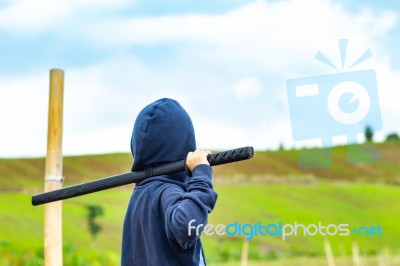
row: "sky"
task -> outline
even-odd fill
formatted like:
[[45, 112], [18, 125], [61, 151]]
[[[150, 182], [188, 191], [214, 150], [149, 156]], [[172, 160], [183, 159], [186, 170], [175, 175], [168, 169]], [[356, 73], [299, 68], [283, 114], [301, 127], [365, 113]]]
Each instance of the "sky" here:
[[[21, 157], [44, 156], [46, 152], [49, 81], [49, 69], [59, 68], [65, 71], [63, 153], [68, 155], [116, 152], [129, 152], [131, 132], [136, 116], [144, 106], [160, 98], [168, 97], [178, 100], [191, 116], [196, 131], [197, 147], [207, 149], [229, 149], [250, 145], [261, 150], [278, 148], [282, 143], [286, 148], [318, 145], [319, 139], [294, 141], [286, 85], [287, 79], [344, 72], [368, 48], [374, 54], [352, 70], [374, 69], [376, 73], [382, 128], [375, 131], [375, 140], [382, 141], [388, 133], [400, 131], [400, 110], [398, 103], [400, 84], [400, 1], [313, 0], [251, 1], [230, 0], [210, 1], [154, 0], [148, 1], [106, 0], [0, 0], [0, 157]], [[315, 59], [316, 52], [320, 51], [335, 65], [342, 64], [338, 43], [341, 38], [349, 40], [344, 69], [335, 69]], [[334, 136], [334, 144], [346, 143], [346, 136]], [[360, 132], [358, 141], [364, 141]]]

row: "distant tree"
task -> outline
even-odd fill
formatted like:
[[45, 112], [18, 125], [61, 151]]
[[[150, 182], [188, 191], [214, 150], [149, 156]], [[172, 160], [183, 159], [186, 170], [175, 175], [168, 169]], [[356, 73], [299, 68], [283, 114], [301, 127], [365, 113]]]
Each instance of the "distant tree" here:
[[97, 222], [96, 218], [100, 216], [104, 215], [104, 211], [101, 205], [86, 205], [87, 212], [87, 216], [88, 222], [89, 231], [93, 239], [93, 241], [100, 232], [101, 232], [102, 228], [102, 226]]
[[400, 137], [398, 133], [394, 132], [389, 134], [386, 137], [386, 142], [391, 142], [400, 141]]
[[280, 143], [279, 148], [278, 147], [279, 151], [284, 151], [285, 149], [284, 145], [282, 144], [284, 143]]
[[366, 126], [365, 131], [365, 136], [366, 142], [371, 143], [373, 141], [373, 137], [374, 133], [372, 127], [368, 126]]

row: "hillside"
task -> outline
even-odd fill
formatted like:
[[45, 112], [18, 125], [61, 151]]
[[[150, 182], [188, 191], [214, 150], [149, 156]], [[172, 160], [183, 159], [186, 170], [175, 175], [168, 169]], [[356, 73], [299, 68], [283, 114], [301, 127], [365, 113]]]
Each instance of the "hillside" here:
[[[351, 228], [378, 226], [384, 228], [385, 236], [350, 235], [345, 237], [335, 236], [328, 237], [335, 256], [351, 256], [352, 243], [357, 243], [362, 254], [369, 255], [379, 254], [383, 249], [397, 253], [400, 233], [399, 220], [400, 190], [400, 143], [384, 143], [371, 146], [379, 151], [380, 161], [368, 162], [371, 158], [362, 153], [356, 155], [365, 162], [351, 163], [346, 162], [347, 147], [333, 147], [333, 164], [331, 168], [300, 168], [297, 161], [304, 150], [272, 151], [257, 151], [253, 159], [247, 161], [215, 167], [215, 188], [219, 195], [216, 207], [210, 216], [209, 222], [213, 224], [250, 223], [292, 223], [315, 224], [320, 221], [324, 224], [349, 224]], [[0, 159], [0, 265], [42, 265], [43, 231], [43, 206], [33, 207], [30, 202], [32, 194], [43, 190], [44, 158], [30, 158], [28, 159]], [[101, 261], [96, 265], [119, 265], [119, 260], [122, 224], [127, 202], [130, 196], [132, 186], [127, 186], [123, 189], [112, 189], [63, 201], [63, 236], [65, 265], [93, 265], [94, 256]], [[319, 236], [303, 236], [291, 237], [283, 242], [279, 237], [267, 236], [255, 236], [250, 242], [249, 255], [251, 260], [276, 260], [299, 256], [324, 256], [323, 238]], [[64, 157], [64, 174], [67, 186], [100, 178], [128, 171], [132, 162], [131, 154], [108, 154], [100, 155]], [[206, 236], [202, 237], [210, 264], [221, 262], [236, 261], [240, 259], [243, 236]], [[86, 207], [89, 204], [98, 204], [104, 208], [104, 216], [98, 219], [104, 229], [96, 239], [95, 245], [88, 232]], [[362, 149], [372, 147], [356, 146]], [[31, 262], [37, 260], [37, 264]]]
[[[215, 182], [218, 184], [251, 182], [256, 183], [311, 183], [318, 179], [322, 180], [379, 183], [400, 184], [400, 143], [382, 143], [366, 147], [362, 145], [352, 146], [362, 150], [352, 158], [357, 158], [362, 162], [350, 163], [346, 161], [348, 147], [342, 146], [332, 148], [333, 160], [332, 168], [303, 168], [299, 166], [299, 159], [304, 150], [264, 151], [257, 151], [253, 159], [237, 163], [214, 167], [215, 175]], [[129, 171], [132, 163], [132, 158], [130, 154], [106, 154], [104, 155], [92, 155], [65, 157], [63, 170], [66, 186]], [[0, 159], [0, 191], [19, 191], [29, 189], [39, 190], [43, 187], [44, 164], [44, 158], [25, 158], [23, 159]], [[371, 158], [364, 151], [372, 147], [379, 151], [380, 159], [374, 162], [370, 162]]]
[[[364, 232], [359, 236], [352, 234], [342, 237], [337, 235], [328, 237], [335, 256], [351, 256], [352, 243], [357, 243], [363, 255], [377, 255], [384, 248], [397, 255], [400, 232], [398, 224], [400, 217], [399, 207], [400, 201], [399, 186], [368, 184], [334, 184], [321, 182], [313, 185], [305, 184], [235, 184], [214, 187], [219, 195], [216, 207], [210, 215], [209, 223], [214, 225], [223, 224], [227, 225], [237, 222], [243, 225], [261, 223], [265, 225], [273, 223], [293, 224], [297, 222], [307, 225], [320, 222], [324, 225], [347, 223], [352, 228], [378, 226], [384, 228], [384, 236], [369, 236]], [[66, 263], [64, 265], [119, 265], [122, 225], [126, 208], [131, 192], [127, 189], [113, 189], [63, 201], [63, 239], [65, 259], [87, 260], [86, 262]], [[30, 203], [31, 194], [18, 192], [2, 192], [0, 196], [0, 217], [1, 221], [0, 234], [0, 265], [25, 266], [33, 257], [41, 258], [43, 243], [43, 206], [32, 207]], [[256, 236], [250, 240], [250, 260], [276, 260], [282, 258], [301, 256], [324, 257], [323, 236], [307, 236], [289, 236], [284, 242], [279, 236]], [[244, 236], [230, 236], [204, 235], [202, 237], [208, 262], [240, 261], [241, 252]], [[96, 204], [104, 208], [104, 216], [97, 218], [103, 229], [94, 242], [89, 235], [87, 224], [87, 212], [85, 205]], [[97, 258], [103, 254], [110, 254], [114, 263], [91, 263], [95, 254]], [[2, 263], [2, 258], [14, 258], [18, 263]], [[97, 249], [93, 251], [93, 243]]]

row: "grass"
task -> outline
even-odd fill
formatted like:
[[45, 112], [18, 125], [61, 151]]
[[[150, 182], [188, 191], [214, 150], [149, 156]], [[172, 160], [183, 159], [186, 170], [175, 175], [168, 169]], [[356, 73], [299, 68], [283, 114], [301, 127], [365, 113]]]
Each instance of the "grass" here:
[[[391, 249], [398, 248], [400, 230], [398, 223], [400, 216], [398, 209], [400, 205], [400, 188], [395, 186], [367, 184], [333, 184], [323, 182], [312, 185], [251, 184], [216, 186], [219, 196], [216, 208], [210, 216], [209, 223], [216, 225], [222, 223], [226, 225], [234, 222], [255, 224], [259, 221], [264, 224], [275, 223], [290, 223], [317, 224], [320, 220], [324, 225], [333, 224], [348, 223], [351, 228], [363, 225], [370, 226], [379, 225], [384, 228], [384, 236], [343, 236], [329, 237], [334, 254], [344, 256], [351, 254], [351, 242], [357, 242], [364, 254], [376, 254], [385, 246]], [[125, 210], [131, 191], [126, 189], [114, 189], [64, 201], [63, 206], [63, 234], [64, 244], [80, 249], [93, 247], [93, 242], [87, 229], [85, 204], [99, 204], [105, 209], [105, 215], [97, 219], [104, 228], [94, 243], [99, 250], [108, 250], [119, 255], [120, 249], [122, 224]], [[34, 207], [30, 206], [30, 195], [13, 192], [0, 194], [2, 225], [0, 229], [0, 250], [10, 249], [22, 252], [26, 250], [39, 250], [43, 244], [43, 206]], [[323, 238], [319, 236], [292, 236], [283, 241], [280, 237], [256, 236], [250, 241], [250, 260], [274, 259], [297, 256], [323, 256]], [[202, 236], [207, 257], [210, 262], [220, 262], [240, 259], [243, 237], [217, 236]]]
[[[249, 261], [248, 266], [291, 266], [296, 265], [319, 266], [326, 266], [327, 262], [326, 258], [322, 257], [297, 257], [295, 258], [285, 258], [280, 260], [274, 261], [263, 262], [257, 261]], [[380, 256], [363, 256], [362, 259], [363, 266], [389, 265], [398, 265], [400, 262], [400, 257], [392, 258], [395, 263], [389, 264], [380, 264]], [[335, 258], [335, 264], [342, 266], [354, 266], [353, 261], [351, 257], [347, 256], [340, 256]], [[226, 263], [213, 263], [209, 266], [241, 266], [241, 262], [230, 262]]]
[[[305, 183], [323, 179], [334, 182], [338, 181], [357, 182], [400, 184], [400, 142], [367, 145], [340, 146], [332, 148], [333, 159], [332, 168], [305, 168], [299, 167], [299, 160], [307, 150], [261, 151], [256, 152], [253, 159], [241, 162], [214, 167], [216, 184], [245, 182], [262, 183], [286, 182]], [[130, 154], [115, 154], [75, 156], [65, 157], [63, 164], [63, 174], [65, 178], [65, 185], [67, 186], [129, 171], [132, 163], [132, 158]], [[43, 186], [44, 164], [44, 158], [25, 158], [23, 159], [0, 159], [0, 191], [18, 191], [30, 189], [40, 191]], [[377, 162], [371, 162], [363, 155], [372, 149], [377, 150], [380, 158]], [[349, 150], [353, 151], [352, 157], [359, 160], [355, 163], [348, 163], [346, 160]]]
[[[213, 224], [238, 222], [243, 224], [248, 223], [254, 224], [259, 221], [265, 224], [282, 222], [292, 224], [296, 221], [307, 225], [321, 223], [326, 225], [348, 223], [351, 229], [364, 225], [369, 227], [379, 225], [384, 228], [384, 236], [354, 236], [356, 235], [329, 237], [336, 255], [346, 255], [351, 254], [351, 242], [358, 242], [361, 248], [365, 253], [376, 254], [384, 245], [395, 249], [400, 239], [400, 230], [398, 223], [400, 216], [398, 209], [400, 205], [400, 188], [386, 185], [358, 184], [339, 184], [322, 183], [313, 185], [237, 185], [217, 187], [220, 199], [214, 212], [208, 221]], [[292, 256], [296, 255], [319, 256], [324, 255], [323, 244], [323, 238], [319, 236], [306, 236], [288, 237], [286, 241], [282, 241], [280, 237], [256, 236], [251, 240], [252, 250], [259, 254], [263, 253], [264, 258], [275, 254], [276, 256]], [[240, 247], [243, 239], [226, 237], [226, 241], [238, 243], [231, 255], [224, 255], [237, 259], [240, 255], [239, 245]], [[221, 250], [215, 249], [208, 250], [212, 258], [227, 251]], [[207, 244], [208, 237], [204, 235], [203, 240]]]
[[[374, 261], [375, 257], [384, 247], [397, 252], [399, 248], [400, 236], [399, 220], [400, 192], [399, 182], [400, 178], [400, 145], [396, 143], [385, 143], [372, 146], [380, 151], [381, 160], [373, 163], [361, 162], [353, 164], [346, 162], [347, 147], [334, 147], [333, 152], [333, 167], [325, 169], [303, 168], [298, 167], [298, 160], [302, 150], [258, 152], [252, 160], [223, 166], [215, 167], [215, 186], [219, 196], [215, 211], [210, 215], [209, 224], [251, 223], [292, 223], [315, 224], [321, 221], [324, 225], [346, 223], [353, 229], [363, 225], [384, 227], [384, 236], [328, 236], [335, 256], [345, 259], [351, 255], [351, 244], [357, 242], [366, 260]], [[21, 265], [42, 265], [40, 256], [43, 252], [43, 206], [32, 207], [30, 203], [31, 195], [42, 190], [43, 182], [44, 158], [31, 158], [29, 159], [0, 159], [0, 257], [20, 258]], [[126, 206], [131, 193], [132, 186], [126, 186], [63, 201], [63, 241], [65, 248], [66, 265], [90, 265], [71, 261], [87, 260], [96, 261], [98, 256], [102, 262], [98, 265], [118, 265], [121, 244], [122, 224]], [[267, 260], [269, 265], [302, 265], [302, 263], [289, 264], [294, 260], [309, 259], [307, 265], [323, 265], [318, 263], [324, 261], [323, 238], [319, 236], [292, 236], [283, 241], [280, 237], [264, 236], [255, 236], [250, 242], [249, 257], [253, 265], [264, 265], [261, 261]], [[100, 155], [68, 157], [64, 158], [64, 175], [66, 179], [66, 186], [123, 172], [129, 171], [132, 159], [129, 154]], [[202, 235], [207, 260], [213, 265], [234, 265], [240, 258], [244, 236], [210, 236]], [[87, 226], [85, 204], [100, 204], [106, 213], [97, 220], [104, 228], [95, 241], [91, 238]], [[18, 265], [17, 261], [13, 262], [7, 265]]]

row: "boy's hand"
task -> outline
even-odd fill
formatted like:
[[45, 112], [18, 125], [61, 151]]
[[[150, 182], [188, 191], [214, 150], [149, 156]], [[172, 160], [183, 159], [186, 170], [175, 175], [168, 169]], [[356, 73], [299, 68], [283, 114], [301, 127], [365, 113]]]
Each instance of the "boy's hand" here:
[[196, 150], [193, 152], [189, 152], [186, 159], [186, 164], [189, 170], [192, 171], [196, 166], [201, 164], [205, 164], [209, 165], [209, 163], [207, 159], [207, 155], [212, 153], [210, 151], [200, 150]]

